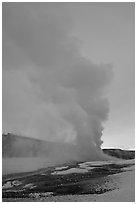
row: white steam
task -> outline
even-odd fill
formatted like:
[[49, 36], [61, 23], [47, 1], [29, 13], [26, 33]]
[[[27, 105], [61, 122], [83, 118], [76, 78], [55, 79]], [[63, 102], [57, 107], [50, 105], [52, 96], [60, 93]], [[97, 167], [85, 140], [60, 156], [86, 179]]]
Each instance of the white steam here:
[[83, 151], [85, 155], [91, 155], [95, 158], [102, 143], [101, 138], [103, 129], [102, 124], [108, 117], [109, 107], [107, 99], [104, 96], [104, 90], [111, 80], [112, 74], [112, 70], [110, 65], [97, 65], [92, 63], [81, 55], [76, 42], [71, 33], [73, 28], [68, 17], [67, 7], [60, 3], [4, 3], [3, 6], [3, 131], [16, 133], [27, 136], [46, 140], [66, 143], [70, 143], [78, 145], [79, 149]]

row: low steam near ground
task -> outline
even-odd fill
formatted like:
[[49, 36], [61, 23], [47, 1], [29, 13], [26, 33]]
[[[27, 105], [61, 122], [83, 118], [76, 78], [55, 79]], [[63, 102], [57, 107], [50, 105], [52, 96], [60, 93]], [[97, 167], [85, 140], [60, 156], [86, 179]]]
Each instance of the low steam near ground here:
[[[78, 161], [93, 161], [92, 164], [94, 163], [97, 164], [97, 159], [100, 163], [104, 164], [107, 162], [104, 160], [109, 160], [108, 163], [112, 160], [113, 161], [117, 161], [119, 157], [119, 159], [134, 159], [135, 157], [135, 152], [133, 151], [129, 151], [117, 149], [105, 149], [92, 152], [92, 148], [88, 150], [84, 149], [81, 152], [81, 148], [77, 145], [48, 142], [48, 141], [32, 139], [33, 138], [27, 138], [10, 134], [6, 135], [2, 135], [2, 151], [3, 155], [2, 166], [3, 174], [17, 173], [19, 172], [36, 171], [34, 170], [45, 168], [49, 166], [53, 166], [61, 164], [70, 164], [74, 163]], [[100, 161], [98, 160], [102, 160], [102, 162]], [[88, 166], [88, 162], [87, 163]]]

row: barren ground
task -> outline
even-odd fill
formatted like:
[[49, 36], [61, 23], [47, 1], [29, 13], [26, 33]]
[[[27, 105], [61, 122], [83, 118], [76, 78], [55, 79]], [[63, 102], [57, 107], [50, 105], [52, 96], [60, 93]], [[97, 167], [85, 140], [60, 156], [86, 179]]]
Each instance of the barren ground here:
[[3, 189], [2, 191], [3, 201], [8, 202], [59, 202], [87, 202], [85, 201], [94, 202], [94, 201], [101, 202], [135, 202], [135, 175], [134, 170], [135, 160], [118, 160], [120, 161], [100, 162], [86, 162], [69, 164], [65, 164], [62, 166], [51, 167], [37, 171], [28, 173], [23, 173], [4, 175], [3, 178]]

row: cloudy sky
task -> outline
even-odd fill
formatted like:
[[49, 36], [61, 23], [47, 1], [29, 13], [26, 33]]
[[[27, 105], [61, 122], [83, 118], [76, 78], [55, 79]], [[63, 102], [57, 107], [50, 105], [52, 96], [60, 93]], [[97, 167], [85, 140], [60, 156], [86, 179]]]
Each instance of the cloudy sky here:
[[[134, 82], [134, 67], [134, 3], [3, 3], [3, 106], [3, 132], [10, 132], [53, 140], [57, 140], [67, 142], [75, 142], [76, 137], [81, 138], [78, 134], [93, 135], [92, 140], [99, 145], [103, 139], [103, 147], [119, 147], [129, 149], [134, 148]], [[104, 127], [102, 139], [100, 140], [102, 128]]]

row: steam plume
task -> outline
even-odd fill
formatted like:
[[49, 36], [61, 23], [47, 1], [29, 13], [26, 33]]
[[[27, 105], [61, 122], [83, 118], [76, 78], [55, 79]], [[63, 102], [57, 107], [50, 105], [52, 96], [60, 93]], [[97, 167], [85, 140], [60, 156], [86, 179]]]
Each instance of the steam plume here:
[[107, 119], [109, 110], [108, 102], [104, 95], [105, 91], [105, 87], [109, 84], [112, 76], [112, 70], [110, 65], [100, 65], [94, 64], [82, 56], [79, 50], [76, 39], [72, 35], [73, 27], [68, 16], [67, 9], [67, 4], [57, 3], [4, 3], [3, 6], [3, 131], [6, 131], [41, 139], [58, 142], [74, 144], [78, 146], [78, 154], [90, 157], [94, 159], [100, 155], [100, 147], [102, 143], [101, 137], [103, 129], [102, 124]]

